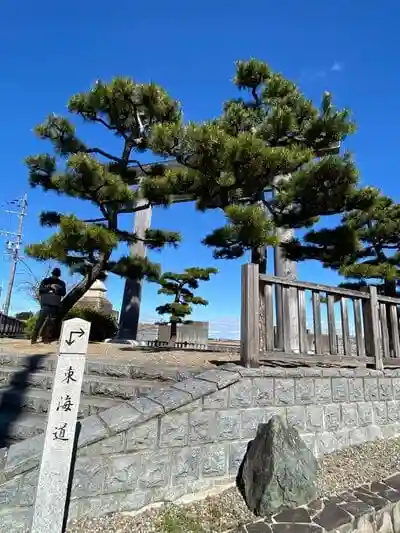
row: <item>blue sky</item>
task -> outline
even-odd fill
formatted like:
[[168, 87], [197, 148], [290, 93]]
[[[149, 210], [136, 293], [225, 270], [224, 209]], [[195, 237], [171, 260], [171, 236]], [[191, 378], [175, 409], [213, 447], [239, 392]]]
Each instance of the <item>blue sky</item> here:
[[[179, 0], [172, 2], [110, 2], [89, 0], [62, 3], [46, 0], [40, 2], [3, 0], [0, 10], [0, 97], [2, 104], [2, 126], [0, 130], [2, 157], [0, 205], [24, 193], [29, 192], [29, 213], [25, 222], [25, 244], [41, 240], [48, 233], [38, 226], [38, 214], [45, 208], [86, 215], [91, 212], [83, 203], [28, 189], [23, 157], [46, 150], [46, 144], [35, 139], [31, 129], [51, 112], [63, 114], [69, 97], [76, 92], [85, 90], [97, 79], [108, 80], [117, 75], [131, 76], [140, 82], [157, 81], [182, 103], [186, 119], [203, 120], [219, 114], [223, 101], [236, 94], [230, 81], [234, 72], [234, 60], [255, 57], [262, 59], [300, 85], [308, 96], [318, 101], [323, 90], [331, 90], [337, 105], [352, 108], [359, 130], [345, 145], [354, 152], [364, 183], [381, 187], [385, 193], [397, 198], [398, 139], [395, 126], [399, 119], [398, 95], [399, 69], [398, 22], [400, 15], [400, 4], [394, 0], [383, 2], [351, 2], [344, 0], [333, 2], [283, 0], [279, 2], [265, 1], [253, 6], [239, 1], [205, 0], [196, 3]], [[200, 240], [223, 221], [221, 215], [214, 212], [198, 214], [191, 204], [154, 212], [153, 226], [183, 232], [184, 241], [178, 250], [167, 250], [151, 256], [162, 263], [164, 270], [179, 270], [192, 265], [217, 266], [220, 272], [212, 281], [204, 284], [200, 294], [211, 301], [208, 308], [197, 311], [194, 318], [211, 321], [213, 334], [221, 336], [234, 336], [238, 330], [240, 301], [240, 264], [245, 261], [213, 261], [212, 252], [201, 245]], [[300, 279], [336, 284], [337, 276], [314, 263], [302, 263], [298, 270]], [[20, 265], [12, 305], [13, 313], [33, 307], [20, 287], [30, 277]], [[161, 302], [156, 295], [156, 287], [145, 285], [142, 319], [155, 318], [154, 308]], [[118, 148], [116, 142], [104, 133], [85, 128], [82, 136], [109, 149]], [[118, 309], [124, 284], [117, 277], [107, 282], [109, 297]], [[9, 263], [3, 254], [0, 261], [0, 283], [7, 284]], [[17, 223], [8, 214], [0, 212], [0, 227], [10, 229]], [[43, 271], [44, 265], [29, 260], [29, 265], [38, 277]], [[127, 219], [124, 223], [128, 228], [131, 222]]]

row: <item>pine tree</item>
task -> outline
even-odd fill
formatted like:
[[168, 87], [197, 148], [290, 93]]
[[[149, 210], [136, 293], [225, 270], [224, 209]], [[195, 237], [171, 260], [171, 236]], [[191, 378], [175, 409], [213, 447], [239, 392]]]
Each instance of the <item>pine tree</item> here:
[[308, 232], [302, 240], [297, 239], [286, 246], [287, 254], [296, 261], [303, 261], [309, 259], [320, 261], [325, 268], [332, 268], [347, 279], [340, 285], [355, 289], [359, 289], [371, 284], [377, 286], [379, 293], [389, 296], [396, 296], [400, 277], [400, 205], [396, 203], [390, 198], [383, 196], [375, 189], [373, 204], [363, 209], [354, 209], [343, 215], [341, 223], [335, 228]]
[[172, 183], [179, 191], [193, 194], [200, 210], [223, 208], [228, 223], [205, 237], [204, 243], [213, 248], [215, 258], [240, 258], [249, 249], [252, 253], [252, 262], [259, 263], [261, 272], [266, 270], [265, 246], [276, 244], [276, 226], [283, 226], [293, 228], [312, 226], [322, 216], [340, 213], [369, 198], [371, 192], [358, 190], [358, 174], [350, 154], [338, 154], [341, 142], [356, 130], [349, 111], [334, 108], [331, 93], [323, 93], [320, 109], [304, 96], [296, 85], [261, 61], [237, 61], [234, 82], [237, 88], [248, 93], [250, 98], [227, 101], [219, 118], [200, 124], [188, 123], [161, 124], [153, 128], [150, 143], [153, 150], [161, 155], [173, 157], [183, 167], [170, 170], [158, 179], [159, 192]]
[[[40, 220], [42, 225], [57, 228], [56, 232], [43, 242], [27, 247], [28, 255], [42, 261], [54, 260], [82, 273], [82, 280], [69, 291], [62, 303], [60, 314], [61, 319], [90, 287], [94, 281], [110, 273], [125, 277], [144, 276], [151, 280], [157, 280], [160, 272], [159, 266], [147, 260], [118, 254], [118, 246], [135, 243], [139, 238], [131, 232], [121, 229], [121, 218], [124, 213], [133, 213], [149, 205], [140, 203], [142, 196], [141, 182], [152, 181], [152, 169], [143, 173], [142, 166], [134, 153], [143, 153], [149, 150], [149, 137], [153, 128], [161, 124], [179, 124], [181, 120], [180, 104], [169, 97], [165, 90], [154, 84], [140, 84], [128, 78], [116, 78], [109, 83], [99, 81], [87, 92], [76, 94], [69, 100], [68, 109], [70, 113], [79, 117], [85, 122], [96, 125], [117, 138], [121, 146], [119, 153], [111, 153], [105, 149], [88, 145], [78, 138], [73, 123], [64, 117], [50, 115], [43, 124], [36, 127], [38, 138], [51, 142], [54, 152], [28, 157], [26, 161], [29, 171], [29, 179], [32, 187], [41, 187], [44, 192], [53, 192], [59, 195], [83, 200], [97, 209], [98, 217], [84, 220], [75, 215], [48, 211], [41, 213]], [[144, 242], [150, 249], [160, 249], [167, 244], [176, 246], [181, 238], [175, 231], [147, 230]], [[165, 186], [163, 194], [147, 198], [150, 205], [167, 205], [169, 190]]]
[[177, 273], [167, 272], [162, 275], [159, 281], [161, 287], [157, 293], [173, 296], [173, 301], [159, 306], [155, 310], [161, 315], [169, 315], [169, 319], [166, 323], [171, 325], [170, 339], [169, 344], [175, 344], [177, 335], [177, 327], [178, 323], [188, 323], [187, 316], [191, 315], [193, 310], [192, 305], [208, 305], [208, 301], [198, 296], [194, 296], [194, 292], [199, 286], [199, 281], [208, 281], [211, 275], [217, 273], [217, 269], [213, 268], [202, 268], [192, 267], [184, 270], [184, 273]]

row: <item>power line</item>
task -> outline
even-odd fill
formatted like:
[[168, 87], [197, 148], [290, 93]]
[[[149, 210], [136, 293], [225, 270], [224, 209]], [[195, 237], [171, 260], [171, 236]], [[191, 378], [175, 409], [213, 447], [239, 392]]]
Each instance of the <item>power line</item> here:
[[11, 258], [11, 266], [8, 284], [3, 309], [3, 314], [7, 316], [9, 312], [15, 277], [17, 264], [20, 259], [20, 252], [23, 235], [23, 225], [24, 219], [27, 213], [27, 208], [28, 204], [27, 197], [27, 193], [21, 198], [7, 203], [10, 205], [18, 207], [18, 210], [7, 210], [6, 212], [13, 215], [17, 215], [18, 219], [18, 226], [16, 232], [11, 232], [0, 229], [0, 233], [10, 238], [6, 242], [6, 249]]

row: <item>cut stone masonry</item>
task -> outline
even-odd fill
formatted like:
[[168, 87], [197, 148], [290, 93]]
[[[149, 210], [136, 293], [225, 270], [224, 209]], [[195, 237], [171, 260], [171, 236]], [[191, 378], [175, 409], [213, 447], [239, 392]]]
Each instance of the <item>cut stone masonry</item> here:
[[[317, 457], [348, 446], [379, 438], [400, 435], [400, 370], [384, 370], [321, 368], [270, 368], [248, 369], [229, 364], [196, 375], [154, 391], [144, 396], [123, 402], [81, 421], [69, 514], [69, 519], [97, 516], [109, 512], [138, 510], [154, 502], [173, 501], [185, 495], [234, 481], [249, 440], [254, 438], [258, 424], [267, 421], [274, 414], [280, 415], [296, 426], [307, 444]], [[44, 437], [37, 436], [18, 443], [0, 451], [0, 533], [25, 531], [29, 524]], [[277, 532], [290, 530], [271, 528]]]

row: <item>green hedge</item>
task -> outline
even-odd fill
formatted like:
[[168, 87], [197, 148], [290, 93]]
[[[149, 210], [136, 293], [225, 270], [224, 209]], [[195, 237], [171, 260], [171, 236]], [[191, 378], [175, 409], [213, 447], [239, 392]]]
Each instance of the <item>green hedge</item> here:
[[[90, 341], [97, 342], [105, 341], [105, 339], [114, 337], [117, 333], [118, 329], [118, 325], [114, 316], [110, 315], [105, 315], [91, 308], [78, 308], [70, 311], [67, 315], [65, 319], [66, 320], [73, 318], [79, 318], [91, 322]], [[37, 314], [27, 319], [25, 327], [25, 333], [28, 338], [30, 338], [37, 318]]]

